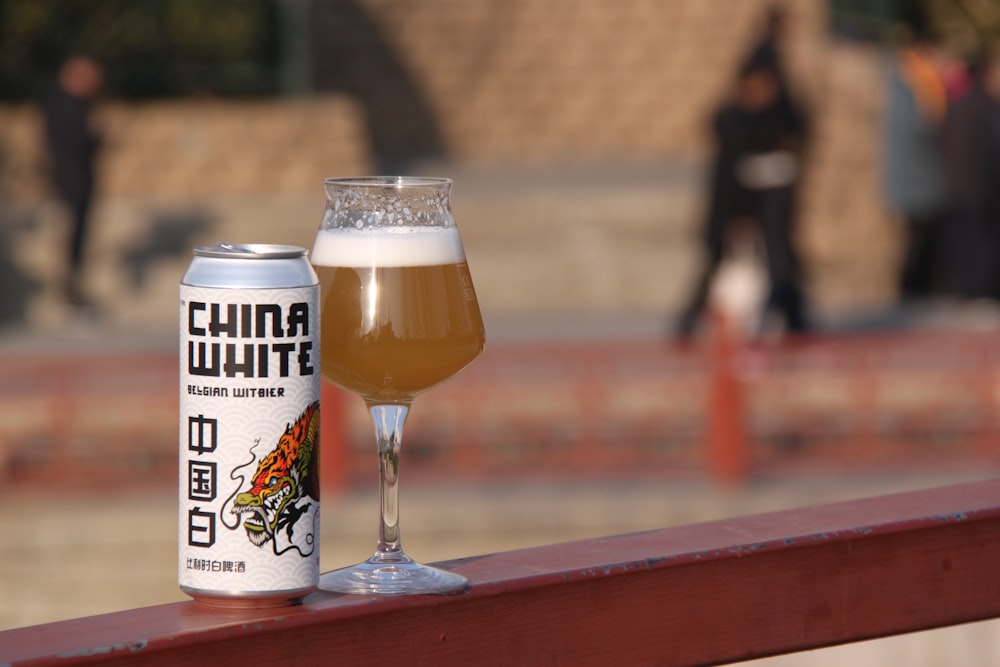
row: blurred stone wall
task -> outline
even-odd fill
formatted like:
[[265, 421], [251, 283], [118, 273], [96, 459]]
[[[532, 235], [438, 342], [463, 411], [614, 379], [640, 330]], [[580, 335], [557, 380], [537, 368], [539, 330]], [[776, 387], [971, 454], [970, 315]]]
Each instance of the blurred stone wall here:
[[[615, 0], [422, 0], [365, 0], [358, 4], [432, 113], [445, 148], [445, 161], [424, 168], [457, 176], [455, 202], [484, 310], [495, 314], [592, 311], [669, 312], [677, 308], [701, 259], [696, 231], [702, 207], [701, 174], [707, 154], [707, 123], [759, 23], [766, 2]], [[325, 176], [372, 172], [378, 164], [372, 148], [370, 100], [341, 91], [275, 100], [192, 99], [139, 103], [105, 102], [98, 119], [106, 138], [87, 283], [119, 326], [174, 326], [177, 283], [193, 244], [221, 240], [310, 244], [323, 204], [321, 181]], [[879, 193], [879, 121], [881, 98], [878, 53], [867, 47], [834, 43], [827, 37], [823, 2], [791, 0], [787, 50], [792, 77], [812, 111], [816, 134], [798, 238], [810, 270], [809, 292], [817, 309], [831, 311], [877, 306], [891, 301], [897, 238], [882, 209]], [[58, 323], [56, 300], [64, 222], [45, 185], [39, 121], [33, 106], [0, 107], [0, 192], [4, 217], [21, 221], [4, 231], [9, 264], [34, 286], [25, 319], [41, 326]]]

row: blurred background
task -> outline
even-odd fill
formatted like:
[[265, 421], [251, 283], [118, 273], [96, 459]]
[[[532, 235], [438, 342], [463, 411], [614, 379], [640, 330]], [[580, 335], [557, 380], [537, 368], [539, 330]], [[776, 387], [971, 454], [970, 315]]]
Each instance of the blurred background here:
[[[0, 550], [0, 628], [181, 599], [174, 574], [177, 287], [195, 245], [219, 241], [311, 244], [325, 204], [322, 178], [379, 172], [451, 176], [453, 202], [488, 329], [489, 352], [459, 378], [420, 398], [407, 426], [403, 501], [408, 551], [426, 561], [994, 476], [1000, 466], [998, 381], [1000, 208], [1000, 122], [990, 50], [1000, 33], [1000, 3], [993, 0], [744, 0], [421, 0], [0, 0], [0, 481], [0, 518], [14, 539]], [[326, 468], [324, 570], [365, 557], [374, 529], [374, 451], [361, 403], [344, 398], [327, 416], [324, 446], [341, 453]], [[877, 665], [905, 650], [915, 665], [1000, 665], [997, 626], [988, 623], [840, 650]], [[725, 190], [719, 174], [738, 163], [747, 168]], [[808, 665], [847, 659], [835, 650], [810, 655]], [[751, 169], [738, 152], [769, 156]]]
[[[2, 321], [9, 329], [58, 330], [63, 324], [64, 237], [70, 227], [54, 186], [41, 105], [47, 87], [69, 54], [91, 55], [104, 70], [90, 121], [96, 138], [93, 198], [81, 283], [109, 329], [154, 332], [174, 327], [174, 285], [195, 243], [248, 239], [310, 245], [324, 203], [322, 178], [355, 173], [444, 173], [456, 178], [455, 200], [486, 316], [612, 314], [656, 317], [661, 325], [681, 309], [701, 264], [700, 230], [712, 151], [712, 115], [731, 93], [740, 67], [761, 36], [770, 3], [620, 3], [524, 2], [432, 0], [426, 2], [273, 0], [100, 2], [4, 0], [0, 5], [4, 41], [0, 63], [0, 182], [4, 219]], [[789, 85], [809, 117], [810, 144], [796, 232], [811, 308], [819, 319], [841, 318], [894, 305], [904, 240], [882, 190], [888, 62], [910, 33], [934, 34], [941, 68], [955, 67], [1000, 29], [994, 2], [836, 1], [779, 3], [786, 17], [778, 45]]]

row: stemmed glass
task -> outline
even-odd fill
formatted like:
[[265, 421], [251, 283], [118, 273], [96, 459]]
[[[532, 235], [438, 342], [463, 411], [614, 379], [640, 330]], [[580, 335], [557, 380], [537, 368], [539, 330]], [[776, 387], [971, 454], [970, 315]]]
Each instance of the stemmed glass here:
[[464, 589], [469, 583], [460, 575], [417, 563], [403, 552], [400, 536], [398, 482], [402, 430], [414, 396], [452, 377], [480, 355], [486, 342], [484, 328], [459, 232], [450, 209], [451, 179], [408, 177], [364, 177], [325, 180], [327, 204], [311, 257], [321, 283], [321, 369], [324, 378], [363, 398], [374, 424], [380, 464], [378, 545], [374, 554], [362, 563], [320, 575], [321, 590], [354, 593], [441, 593]]

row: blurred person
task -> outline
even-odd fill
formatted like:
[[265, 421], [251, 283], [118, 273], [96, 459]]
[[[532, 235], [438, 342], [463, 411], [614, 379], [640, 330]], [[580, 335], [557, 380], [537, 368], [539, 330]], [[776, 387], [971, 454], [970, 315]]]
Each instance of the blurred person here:
[[1000, 106], [989, 84], [993, 66], [991, 52], [982, 51], [970, 59], [968, 66], [969, 85], [966, 91], [949, 106], [942, 133], [942, 144], [945, 186], [949, 208], [949, 232], [959, 294], [970, 299], [985, 298], [1000, 299], [1000, 192]]
[[[778, 310], [783, 317], [786, 331], [801, 332], [809, 329], [800, 284], [801, 270], [794, 239], [797, 188], [800, 180], [801, 164], [807, 132], [805, 115], [793, 101], [769, 52], [755, 49], [739, 72], [733, 96], [713, 116], [715, 150], [709, 185], [708, 209], [703, 231], [706, 254], [706, 264], [689, 302], [681, 314], [676, 334], [683, 338], [693, 334], [707, 304], [721, 264], [726, 257], [738, 251], [730, 242], [734, 237], [747, 244], [747, 221], [751, 223], [763, 249], [763, 260], [767, 268], [768, 295], [762, 311]], [[730, 229], [740, 226], [740, 232], [734, 235]]]
[[63, 288], [66, 301], [72, 307], [85, 309], [91, 312], [94, 308], [81, 289], [87, 238], [95, 185], [95, 163], [101, 140], [91, 124], [93, 102], [101, 88], [104, 80], [102, 68], [93, 58], [85, 55], [75, 55], [68, 58], [59, 69], [55, 78], [42, 94], [41, 104], [53, 186], [59, 199], [69, 213], [71, 228], [67, 257], [68, 269]]
[[786, 12], [780, 5], [768, 6], [764, 14], [759, 33], [742, 60], [741, 67], [745, 68], [752, 63], [766, 68], [772, 72], [777, 86], [776, 97], [776, 104], [788, 113], [795, 105], [786, 70], [784, 50], [784, 43], [786, 39], [788, 20]]
[[928, 37], [917, 35], [895, 53], [889, 64], [887, 74], [887, 103], [884, 121], [883, 180], [884, 195], [892, 215], [900, 221], [904, 242], [897, 289], [902, 300], [922, 299], [944, 291], [948, 288], [945, 244], [946, 202], [940, 136], [948, 104], [946, 84], [938, 68], [933, 47]]
[[[681, 337], [689, 337], [695, 332], [707, 306], [712, 292], [712, 285], [727, 253], [730, 228], [749, 217], [751, 208], [748, 193], [737, 177], [737, 165], [744, 151], [743, 140], [748, 133], [746, 127], [749, 118], [768, 103], [769, 87], [760, 88], [750, 72], [740, 73], [733, 97], [714, 114], [711, 126], [714, 151], [709, 177], [707, 211], [702, 230], [705, 256], [703, 269], [689, 302], [682, 312], [677, 333]], [[749, 231], [743, 230], [744, 238], [750, 235]]]
[[[766, 8], [760, 37], [744, 61], [744, 69], [757, 68], [771, 73], [775, 84], [774, 98], [768, 109], [767, 129], [761, 128], [750, 157], [744, 158], [745, 163], [756, 162], [770, 172], [763, 182], [754, 183], [752, 178], [743, 181], [754, 193], [756, 217], [761, 227], [770, 283], [770, 292], [766, 306], [767, 312], [776, 310], [782, 315], [785, 329], [794, 332], [803, 332], [809, 329], [801, 284], [802, 270], [795, 242], [799, 188], [802, 181], [808, 137], [809, 121], [806, 111], [797, 99], [788, 78], [785, 51], [789, 22], [788, 14], [783, 6], [776, 4]], [[751, 164], [744, 164], [742, 171], [752, 170]]]

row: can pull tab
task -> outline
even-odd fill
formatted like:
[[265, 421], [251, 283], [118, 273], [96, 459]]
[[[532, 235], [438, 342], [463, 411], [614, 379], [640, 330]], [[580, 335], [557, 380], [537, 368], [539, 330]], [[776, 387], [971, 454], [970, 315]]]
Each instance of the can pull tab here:
[[305, 256], [308, 250], [299, 246], [253, 243], [228, 243], [218, 242], [214, 245], [208, 246], [196, 246], [192, 253], [197, 256], [228, 259], [293, 259]]
[[244, 254], [256, 254], [254, 250], [243, 245], [218, 242], [217, 247], [233, 253]]

